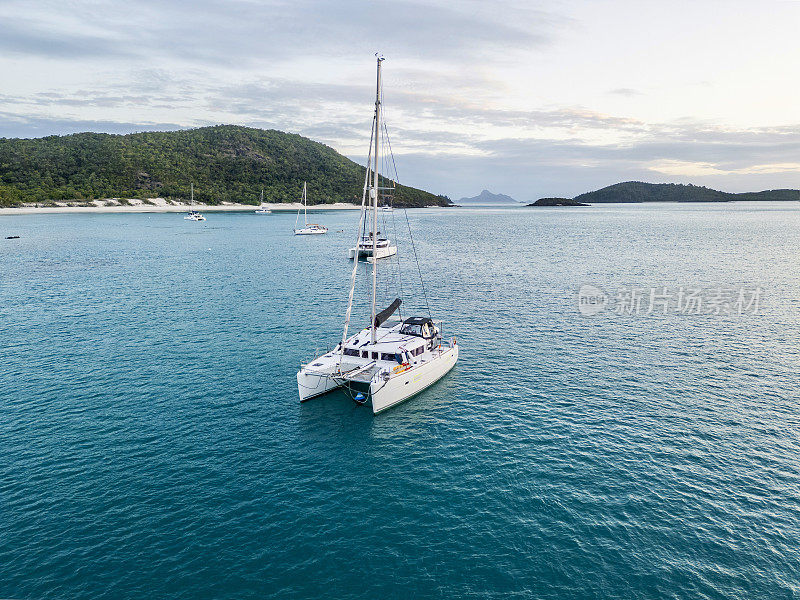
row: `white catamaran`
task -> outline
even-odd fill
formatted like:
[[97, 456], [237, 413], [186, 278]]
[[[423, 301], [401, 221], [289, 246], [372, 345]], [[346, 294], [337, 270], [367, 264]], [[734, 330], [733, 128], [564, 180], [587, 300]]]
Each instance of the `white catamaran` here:
[[[390, 181], [390, 185], [378, 189], [378, 200], [384, 191], [384, 203], [380, 208], [378, 219], [369, 218], [369, 214], [362, 222], [362, 232], [355, 246], [349, 249], [348, 253], [349, 259], [359, 259], [364, 258], [368, 261], [390, 257], [397, 254], [397, 246], [393, 244], [388, 237], [382, 236], [381, 231], [374, 232], [382, 226], [384, 231], [388, 229], [387, 214], [393, 210], [388, 203], [390, 196], [386, 193], [395, 189], [394, 182]], [[373, 210], [372, 202], [368, 205], [362, 206], [362, 211], [369, 212]], [[380, 219], [381, 224], [377, 224]]]
[[379, 230], [377, 240], [374, 241], [372, 231], [367, 235], [360, 238], [356, 246], [349, 249], [348, 254], [350, 259], [365, 257], [368, 260], [375, 258], [379, 259], [397, 255], [397, 247], [390, 242], [388, 238], [382, 237]]
[[[325, 227], [318, 224], [309, 224], [307, 217], [307, 185], [304, 181], [302, 195], [302, 207], [298, 209], [294, 231], [294, 235], [305, 235], [324, 234], [328, 232], [328, 228]], [[304, 225], [301, 229], [297, 227], [301, 209], [304, 214]]]
[[260, 199], [260, 204], [259, 208], [255, 210], [255, 214], [269, 214], [272, 212], [269, 208], [264, 202], [264, 193], [262, 187]]
[[[458, 358], [458, 346], [454, 340], [443, 344], [441, 322], [434, 322], [430, 316], [417, 316], [390, 322], [391, 315], [400, 308], [402, 300], [398, 297], [384, 310], [376, 312], [378, 260], [372, 260], [372, 294], [370, 326], [349, 337], [348, 332], [353, 305], [353, 299], [359, 263], [354, 261], [347, 309], [341, 343], [330, 351], [301, 366], [297, 378], [300, 400], [305, 401], [338, 388], [358, 391], [353, 400], [363, 405], [369, 398], [375, 414], [393, 406], [424, 390], [437, 381], [452, 369]], [[383, 58], [377, 57], [377, 87], [370, 153], [362, 197], [362, 209], [369, 203], [369, 210], [362, 210], [359, 224], [359, 242], [361, 241], [365, 218], [372, 218], [372, 232], [378, 231], [379, 165], [379, 149], [381, 129], [381, 65]], [[377, 256], [379, 237], [371, 236], [372, 256]]]
[[[205, 221], [206, 219], [201, 213], [193, 209], [184, 217], [184, 220], [197, 221]], [[193, 183], [190, 183], [191, 187], [190, 206], [194, 206], [193, 195]]]

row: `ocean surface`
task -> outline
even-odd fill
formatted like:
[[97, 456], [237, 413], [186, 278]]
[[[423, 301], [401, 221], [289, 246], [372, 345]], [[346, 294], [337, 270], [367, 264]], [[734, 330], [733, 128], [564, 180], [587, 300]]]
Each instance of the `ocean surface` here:
[[[331, 228], [327, 236], [293, 237], [294, 214], [209, 213], [205, 223], [187, 222], [178, 213], [0, 216], [0, 599], [493, 598], [799, 598], [800, 586], [800, 205], [793, 203], [598, 205], [583, 209], [479, 208], [425, 209], [408, 212], [425, 291], [412, 255], [401, 246], [404, 316], [431, 312], [460, 343], [461, 360], [450, 374], [420, 395], [377, 417], [339, 392], [300, 405], [294, 380], [299, 364], [340, 339], [351, 267], [345, 251], [354, 242], [357, 216], [352, 212], [319, 213], [312, 219]], [[354, 326], [368, 323], [364, 266], [360, 268]], [[380, 303], [393, 299], [392, 265], [380, 265]], [[404, 212], [394, 211], [396, 237], [409, 244]]]

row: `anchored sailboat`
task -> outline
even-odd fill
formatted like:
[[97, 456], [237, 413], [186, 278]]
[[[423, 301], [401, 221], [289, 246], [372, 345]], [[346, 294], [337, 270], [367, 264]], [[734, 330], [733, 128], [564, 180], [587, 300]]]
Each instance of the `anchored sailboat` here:
[[[458, 359], [458, 346], [454, 340], [443, 344], [441, 322], [434, 322], [430, 316], [415, 316], [395, 321], [389, 319], [399, 310], [403, 299], [397, 298], [384, 310], [376, 311], [378, 260], [372, 260], [372, 288], [370, 325], [352, 336], [348, 336], [355, 286], [359, 263], [354, 261], [347, 309], [341, 342], [330, 351], [301, 366], [297, 378], [300, 400], [304, 401], [338, 388], [359, 391], [353, 400], [363, 404], [369, 399], [376, 414], [393, 406], [426, 389], [450, 371]], [[379, 164], [382, 95], [381, 84], [381, 65], [383, 58], [377, 57], [377, 87], [370, 154], [364, 183], [359, 230], [359, 243], [362, 238], [365, 218], [372, 220], [371, 232], [378, 232]], [[375, 235], [371, 236], [372, 256], [377, 256], [379, 237]]]
[[381, 236], [380, 230], [377, 234], [377, 240], [373, 239], [374, 235], [371, 231], [368, 236], [362, 236], [359, 240], [356, 246], [349, 249], [348, 254], [350, 259], [366, 257], [368, 260], [386, 258], [397, 254], [397, 247], [391, 244], [390, 239]]
[[[378, 188], [378, 200], [383, 192], [383, 200], [384, 204], [380, 206], [380, 216], [374, 219], [369, 218], [369, 214], [363, 221], [362, 232], [355, 246], [349, 249], [348, 253], [349, 259], [358, 259], [365, 258], [369, 261], [393, 256], [397, 254], [397, 246], [392, 243], [388, 237], [384, 236], [377, 230], [382, 226], [385, 232], [388, 228], [386, 213], [392, 211], [392, 207], [388, 204], [390, 197], [387, 192], [395, 189], [393, 180], [390, 185]], [[367, 206], [362, 206], [362, 211], [369, 212], [373, 210], [372, 202]]]
[[[294, 232], [295, 235], [302, 235], [325, 234], [328, 230], [327, 228], [318, 224], [309, 224], [307, 217], [307, 185], [304, 181], [302, 195], [302, 207], [298, 209], [298, 210]], [[299, 229], [297, 226], [301, 209], [304, 214], [304, 226]]]
[[[199, 221], [205, 221], [206, 219], [201, 213], [193, 209], [184, 217], [184, 220]], [[190, 206], [194, 206], [193, 193], [193, 183], [190, 184], [191, 187]]]
[[260, 204], [259, 209], [255, 210], [255, 214], [270, 214], [271, 210], [264, 203], [264, 193], [262, 187], [260, 199]]

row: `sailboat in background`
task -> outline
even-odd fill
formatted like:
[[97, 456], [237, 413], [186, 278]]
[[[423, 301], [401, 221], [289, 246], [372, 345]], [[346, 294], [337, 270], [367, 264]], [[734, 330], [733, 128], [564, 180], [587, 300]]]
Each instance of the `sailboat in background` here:
[[[305, 235], [324, 234], [328, 232], [328, 228], [325, 227], [318, 224], [309, 224], [307, 217], [307, 183], [304, 181], [302, 193], [302, 207], [298, 209], [294, 231], [294, 235]], [[301, 209], [304, 214], [304, 225], [302, 228], [298, 228], [298, 222]]]
[[[395, 189], [394, 182], [390, 180], [389, 185], [379, 188], [378, 193], [383, 192], [383, 204], [380, 208], [380, 217], [373, 219], [367, 218], [363, 220], [362, 233], [355, 246], [349, 249], [348, 254], [350, 259], [358, 259], [365, 258], [368, 262], [373, 260], [391, 257], [397, 254], [397, 246], [393, 244], [388, 237], [382, 235], [378, 228], [382, 227], [386, 232], [388, 226], [386, 213], [392, 210], [387, 203], [390, 197], [387, 192]], [[372, 206], [361, 207], [363, 211], [372, 211]], [[366, 223], [370, 223], [368, 233]]]
[[[184, 220], [197, 221], [205, 221], [206, 219], [201, 213], [197, 211], [192, 209], [184, 218]], [[191, 187], [190, 206], [194, 206], [193, 183], [190, 184]]]
[[261, 191], [260, 201], [260, 205], [259, 209], [255, 210], [255, 214], [270, 214], [271, 210], [264, 204], [264, 196], [263, 187]]
[[376, 241], [371, 231], [368, 235], [360, 237], [356, 247], [349, 248], [348, 255], [350, 259], [361, 258], [365, 258], [369, 261], [376, 259], [387, 258], [397, 254], [397, 247], [391, 244], [390, 240], [385, 237], [381, 237], [381, 232], [378, 230]]
[[[389, 320], [404, 301], [396, 297], [385, 310], [376, 311], [378, 282], [377, 277], [378, 260], [372, 260], [371, 312], [369, 326], [352, 336], [348, 334], [359, 262], [354, 261], [351, 277], [348, 303], [341, 342], [331, 350], [302, 365], [297, 375], [298, 392], [301, 402], [339, 388], [352, 392], [358, 390], [352, 399], [361, 405], [371, 400], [372, 410], [376, 414], [398, 404], [429, 387], [451, 370], [458, 359], [458, 346], [453, 338], [449, 343], [443, 342], [441, 321], [433, 321], [428, 310], [428, 316], [414, 316], [398, 320]], [[380, 176], [378, 172], [381, 129], [381, 107], [382, 103], [381, 72], [382, 57], [377, 58], [377, 86], [372, 136], [362, 197], [362, 208], [358, 232], [361, 241], [365, 218], [372, 219], [371, 231], [377, 232], [379, 206]], [[371, 238], [373, 256], [377, 255], [378, 237]], [[413, 249], [413, 237], [409, 236]], [[420, 281], [424, 294], [424, 282]]]

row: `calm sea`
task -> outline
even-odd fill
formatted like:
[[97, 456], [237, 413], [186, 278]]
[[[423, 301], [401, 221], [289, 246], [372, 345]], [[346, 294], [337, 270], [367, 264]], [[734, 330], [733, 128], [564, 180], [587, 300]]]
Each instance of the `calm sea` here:
[[[415, 398], [377, 417], [339, 393], [299, 405], [294, 377], [300, 363], [341, 336], [356, 216], [349, 212], [314, 215], [332, 230], [327, 236], [293, 237], [294, 215], [209, 214], [206, 223], [186, 222], [180, 214], [0, 216], [0, 597], [5, 598], [510, 598], [797, 598], [800, 594], [800, 213], [798, 204], [733, 204], [600, 206], [583, 209], [474, 208], [414, 210], [409, 215], [430, 310], [461, 345], [461, 361], [445, 379]], [[402, 266], [405, 315], [424, 314], [425, 301], [413, 259]], [[394, 297], [386, 266], [379, 280], [382, 304]], [[354, 322], [366, 324], [363, 284]], [[397, 236], [406, 241], [404, 213], [397, 211]]]

